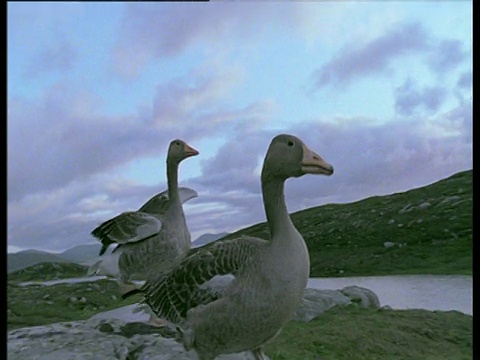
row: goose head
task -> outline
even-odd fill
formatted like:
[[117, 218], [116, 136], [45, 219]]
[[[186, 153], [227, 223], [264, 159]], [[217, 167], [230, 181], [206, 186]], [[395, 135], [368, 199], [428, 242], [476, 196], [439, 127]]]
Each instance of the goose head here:
[[184, 141], [179, 139], [175, 139], [170, 143], [168, 151], [167, 160], [175, 163], [179, 163], [183, 160], [189, 157], [198, 155], [199, 153], [197, 150], [190, 146]]
[[310, 149], [298, 138], [292, 135], [282, 134], [273, 138], [268, 149], [264, 162], [262, 173], [262, 179], [265, 178], [275, 177], [284, 180], [291, 177], [299, 177], [308, 174], [313, 174], [332, 175], [334, 171], [333, 166], [328, 163], [319, 155]]

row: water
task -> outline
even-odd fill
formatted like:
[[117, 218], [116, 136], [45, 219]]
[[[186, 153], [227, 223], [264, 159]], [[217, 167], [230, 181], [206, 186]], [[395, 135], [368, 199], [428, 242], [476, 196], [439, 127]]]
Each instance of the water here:
[[[87, 277], [71, 278], [54, 280], [44, 281], [34, 281], [22, 282], [17, 285], [22, 286], [29, 286], [33, 285], [40, 286], [50, 286], [65, 283], [70, 283], [70, 284], [86, 282], [93, 282], [99, 280], [105, 279], [114, 281], [115, 280], [106, 276], [90, 276], [92, 277]], [[143, 286], [144, 281], [138, 281], [134, 280], [132, 282]]]
[[311, 278], [308, 283], [308, 287], [320, 289], [340, 289], [346, 286], [355, 285], [367, 288], [376, 293], [380, 301], [381, 306], [387, 305], [394, 309], [425, 309], [433, 311], [438, 310], [444, 311], [455, 310], [466, 314], [473, 315], [472, 303], [473, 285], [472, 276], [454, 275], [400, 275], [398, 276], [383, 276], [332, 278]]
[[[473, 301], [473, 276], [453, 275], [400, 275], [394, 276], [348, 277], [342, 278], [311, 278], [308, 283], [308, 287], [326, 290], [335, 290], [351, 285], [355, 285], [367, 288], [376, 293], [380, 301], [381, 306], [389, 306], [394, 309], [420, 309], [448, 311], [455, 310], [466, 314], [473, 315], [472, 305]], [[94, 281], [107, 278], [103, 276], [93, 276], [40, 282], [28, 282], [20, 283], [19, 286], [38, 285], [55, 285], [61, 283], [73, 283]], [[138, 284], [143, 284], [139, 280]]]

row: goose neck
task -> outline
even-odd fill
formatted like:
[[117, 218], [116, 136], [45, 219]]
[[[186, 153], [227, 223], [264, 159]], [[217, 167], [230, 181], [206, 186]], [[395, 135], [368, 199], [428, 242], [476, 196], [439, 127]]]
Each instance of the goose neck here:
[[267, 221], [270, 232], [271, 240], [277, 239], [278, 235], [282, 235], [294, 230], [294, 226], [288, 213], [284, 195], [284, 186], [285, 180], [271, 178], [262, 183], [262, 187], [263, 197]]
[[167, 161], [167, 174], [168, 192], [171, 205], [173, 203], [179, 202], [178, 183], [178, 162], [171, 161]]

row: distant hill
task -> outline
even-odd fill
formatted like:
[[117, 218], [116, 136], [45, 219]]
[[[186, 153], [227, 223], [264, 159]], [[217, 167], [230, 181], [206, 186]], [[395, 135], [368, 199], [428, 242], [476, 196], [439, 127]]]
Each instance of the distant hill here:
[[213, 234], [209, 234], [211, 233], [204, 234], [199, 237], [193, 242], [192, 243], [192, 247], [194, 248], [199, 247], [208, 243], [224, 237], [229, 234], [225, 232], [221, 232], [223, 233]]
[[44, 281], [53, 280], [86, 276], [86, 273], [88, 268], [79, 264], [63, 262], [41, 262], [16, 271], [14, 271], [8, 274], [8, 280], [10, 283], [14, 283], [30, 281]]
[[9, 273], [37, 264], [47, 262], [57, 263], [66, 262], [70, 262], [70, 260], [64, 258], [58, 255], [42, 251], [34, 250], [26, 250], [15, 253], [11, 253], [7, 255], [7, 272]]
[[[97, 257], [99, 253], [102, 246], [99, 242], [98, 244], [89, 244], [79, 245], [69, 249], [59, 254], [60, 257], [73, 261], [71, 262], [82, 263], [87, 262]], [[106, 253], [110, 253], [114, 246], [111, 246]]]
[[72, 263], [83, 264], [88, 263], [98, 256], [101, 246], [100, 244], [89, 244], [85, 245], [79, 245], [60, 253], [51, 253], [43, 251], [33, 250], [28, 250], [7, 254], [7, 269], [8, 273], [29, 267], [36, 264], [49, 262], [56, 263]]

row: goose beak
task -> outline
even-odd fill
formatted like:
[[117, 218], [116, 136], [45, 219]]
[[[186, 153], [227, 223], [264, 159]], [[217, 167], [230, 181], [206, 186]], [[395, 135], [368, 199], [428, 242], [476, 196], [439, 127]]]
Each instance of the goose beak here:
[[305, 174], [309, 173], [310, 174], [315, 174], [332, 175], [334, 171], [333, 166], [328, 163], [324, 160], [318, 154], [314, 152], [304, 145], [303, 148], [303, 158], [301, 164], [301, 169]]
[[185, 157], [195, 156], [199, 154], [199, 152], [195, 149], [186, 144], [185, 143], [184, 150]]

